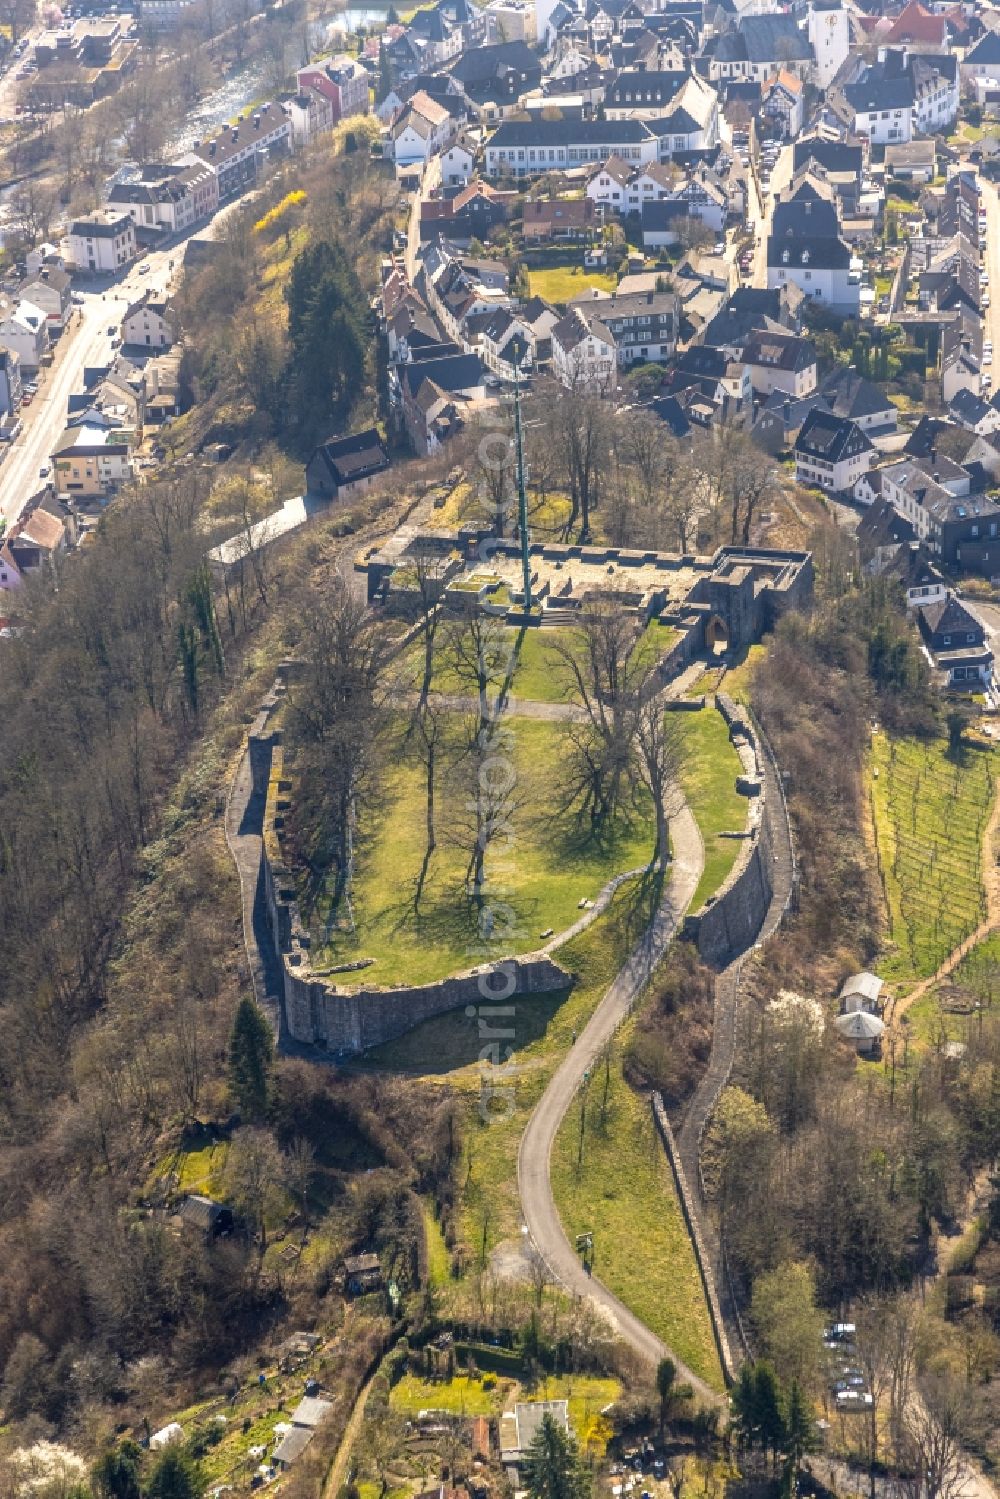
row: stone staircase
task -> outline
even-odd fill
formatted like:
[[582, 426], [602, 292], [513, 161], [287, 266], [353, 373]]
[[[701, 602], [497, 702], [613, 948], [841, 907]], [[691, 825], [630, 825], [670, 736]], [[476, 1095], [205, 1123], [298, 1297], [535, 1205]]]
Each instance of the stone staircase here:
[[554, 627], [578, 625], [580, 621], [580, 611], [568, 607], [552, 606], [543, 609], [541, 623], [543, 627]]

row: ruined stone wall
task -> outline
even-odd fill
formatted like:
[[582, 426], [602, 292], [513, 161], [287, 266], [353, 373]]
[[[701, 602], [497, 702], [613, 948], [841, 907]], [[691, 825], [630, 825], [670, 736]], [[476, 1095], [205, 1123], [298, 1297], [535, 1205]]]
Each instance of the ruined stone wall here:
[[706, 905], [686, 918], [683, 935], [695, 942], [702, 959], [717, 966], [724, 966], [748, 948], [756, 939], [768, 910], [772, 895], [774, 854], [764, 808], [763, 748], [753, 724], [745, 710], [722, 693], [716, 697], [716, 706], [728, 725], [732, 740], [749, 746], [757, 766], [757, 776], [746, 775], [742, 778], [751, 790], [748, 833], [735, 864], [723, 886]]
[[692, 1243], [711, 1319], [714, 1338], [726, 1383], [730, 1386], [735, 1383], [737, 1374], [726, 1331], [725, 1321], [721, 1309], [710, 1255], [703, 1240], [697, 1203], [687, 1179], [676, 1141], [661, 1095], [657, 1092], [652, 1097], [654, 1120], [665, 1147], [672, 1170], [683, 1213]]

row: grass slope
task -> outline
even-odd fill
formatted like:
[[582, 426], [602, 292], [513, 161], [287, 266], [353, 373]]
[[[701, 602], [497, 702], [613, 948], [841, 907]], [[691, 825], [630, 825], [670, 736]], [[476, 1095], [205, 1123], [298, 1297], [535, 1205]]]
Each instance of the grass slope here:
[[[594, 1232], [594, 1271], [604, 1283], [704, 1379], [721, 1391], [723, 1380], [697, 1264], [663, 1147], [656, 1134], [648, 1101], [632, 1091], [622, 1074], [619, 1060], [611, 1060], [606, 1112], [604, 1107], [605, 1069], [600, 1065], [562, 1123], [552, 1154], [552, 1182], [560, 1215], [569, 1238], [586, 1231]], [[580, 1162], [581, 1115], [583, 1123], [583, 1150]]]
[[705, 853], [704, 870], [690, 908], [696, 911], [725, 881], [741, 849], [739, 840], [719, 837], [722, 832], [742, 830], [747, 824], [747, 800], [737, 792], [735, 782], [742, 769], [739, 757], [729, 738], [728, 729], [720, 713], [713, 708], [707, 707], [696, 713], [684, 714], [680, 719], [685, 756], [681, 776], [684, 792], [701, 832]]
[[873, 735], [871, 801], [880, 870], [893, 948], [878, 966], [882, 977], [905, 984], [929, 976], [985, 916], [985, 898], [981, 878], [981, 845], [994, 797], [1000, 752], [968, 746], [956, 758], [943, 739], [926, 743], [879, 734]]

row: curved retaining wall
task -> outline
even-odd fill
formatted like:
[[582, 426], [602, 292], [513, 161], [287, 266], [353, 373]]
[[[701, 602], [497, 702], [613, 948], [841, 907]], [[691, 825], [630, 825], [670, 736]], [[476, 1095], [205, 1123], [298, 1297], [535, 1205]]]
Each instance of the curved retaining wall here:
[[[568, 987], [572, 976], [546, 953], [536, 953], [485, 964], [432, 984], [391, 988], [342, 987], [312, 973], [309, 958], [310, 938], [301, 921], [292, 874], [282, 859], [280, 833], [291, 787], [284, 774], [284, 758], [279, 731], [270, 720], [281, 695], [280, 686], [268, 697], [249, 733], [249, 755], [254, 788], [266, 792], [262, 837], [262, 877], [269, 922], [280, 967], [286, 1027], [296, 1042], [321, 1045], [332, 1051], [354, 1054], [404, 1034], [422, 1021], [455, 1008], [484, 1006], [487, 1019], [491, 1004], [507, 1001], [514, 996], [550, 992]], [[363, 972], [362, 964], [346, 972]]]
[[652, 1105], [655, 1123], [662, 1139], [671, 1167], [685, 1220], [691, 1239], [710, 1314], [714, 1337], [726, 1383], [732, 1386], [737, 1375], [727, 1336], [725, 1322], [720, 1305], [710, 1256], [703, 1241], [697, 1203], [691, 1191], [672, 1129], [660, 1093], [652, 1094]]
[[755, 727], [747, 712], [725, 694], [716, 694], [716, 707], [729, 726], [730, 736], [744, 763], [744, 773], [737, 783], [750, 799], [749, 826], [739, 855], [725, 883], [707, 904], [686, 918], [683, 935], [696, 943], [701, 957], [716, 966], [725, 966], [755, 942], [764, 922], [772, 897], [774, 856], [765, 805], [764, 751]]

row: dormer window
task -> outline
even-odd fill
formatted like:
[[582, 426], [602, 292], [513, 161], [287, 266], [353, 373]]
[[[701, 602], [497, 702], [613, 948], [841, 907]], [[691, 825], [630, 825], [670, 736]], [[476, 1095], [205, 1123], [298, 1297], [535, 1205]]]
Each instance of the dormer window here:
[[782, 263], [787, 265], [790, 260], [790, 251], [786, 248], [782, 253]]
[[804, 265], [809, 263], [810, 253], [808, 249], [802, 251], [801, 261]]

